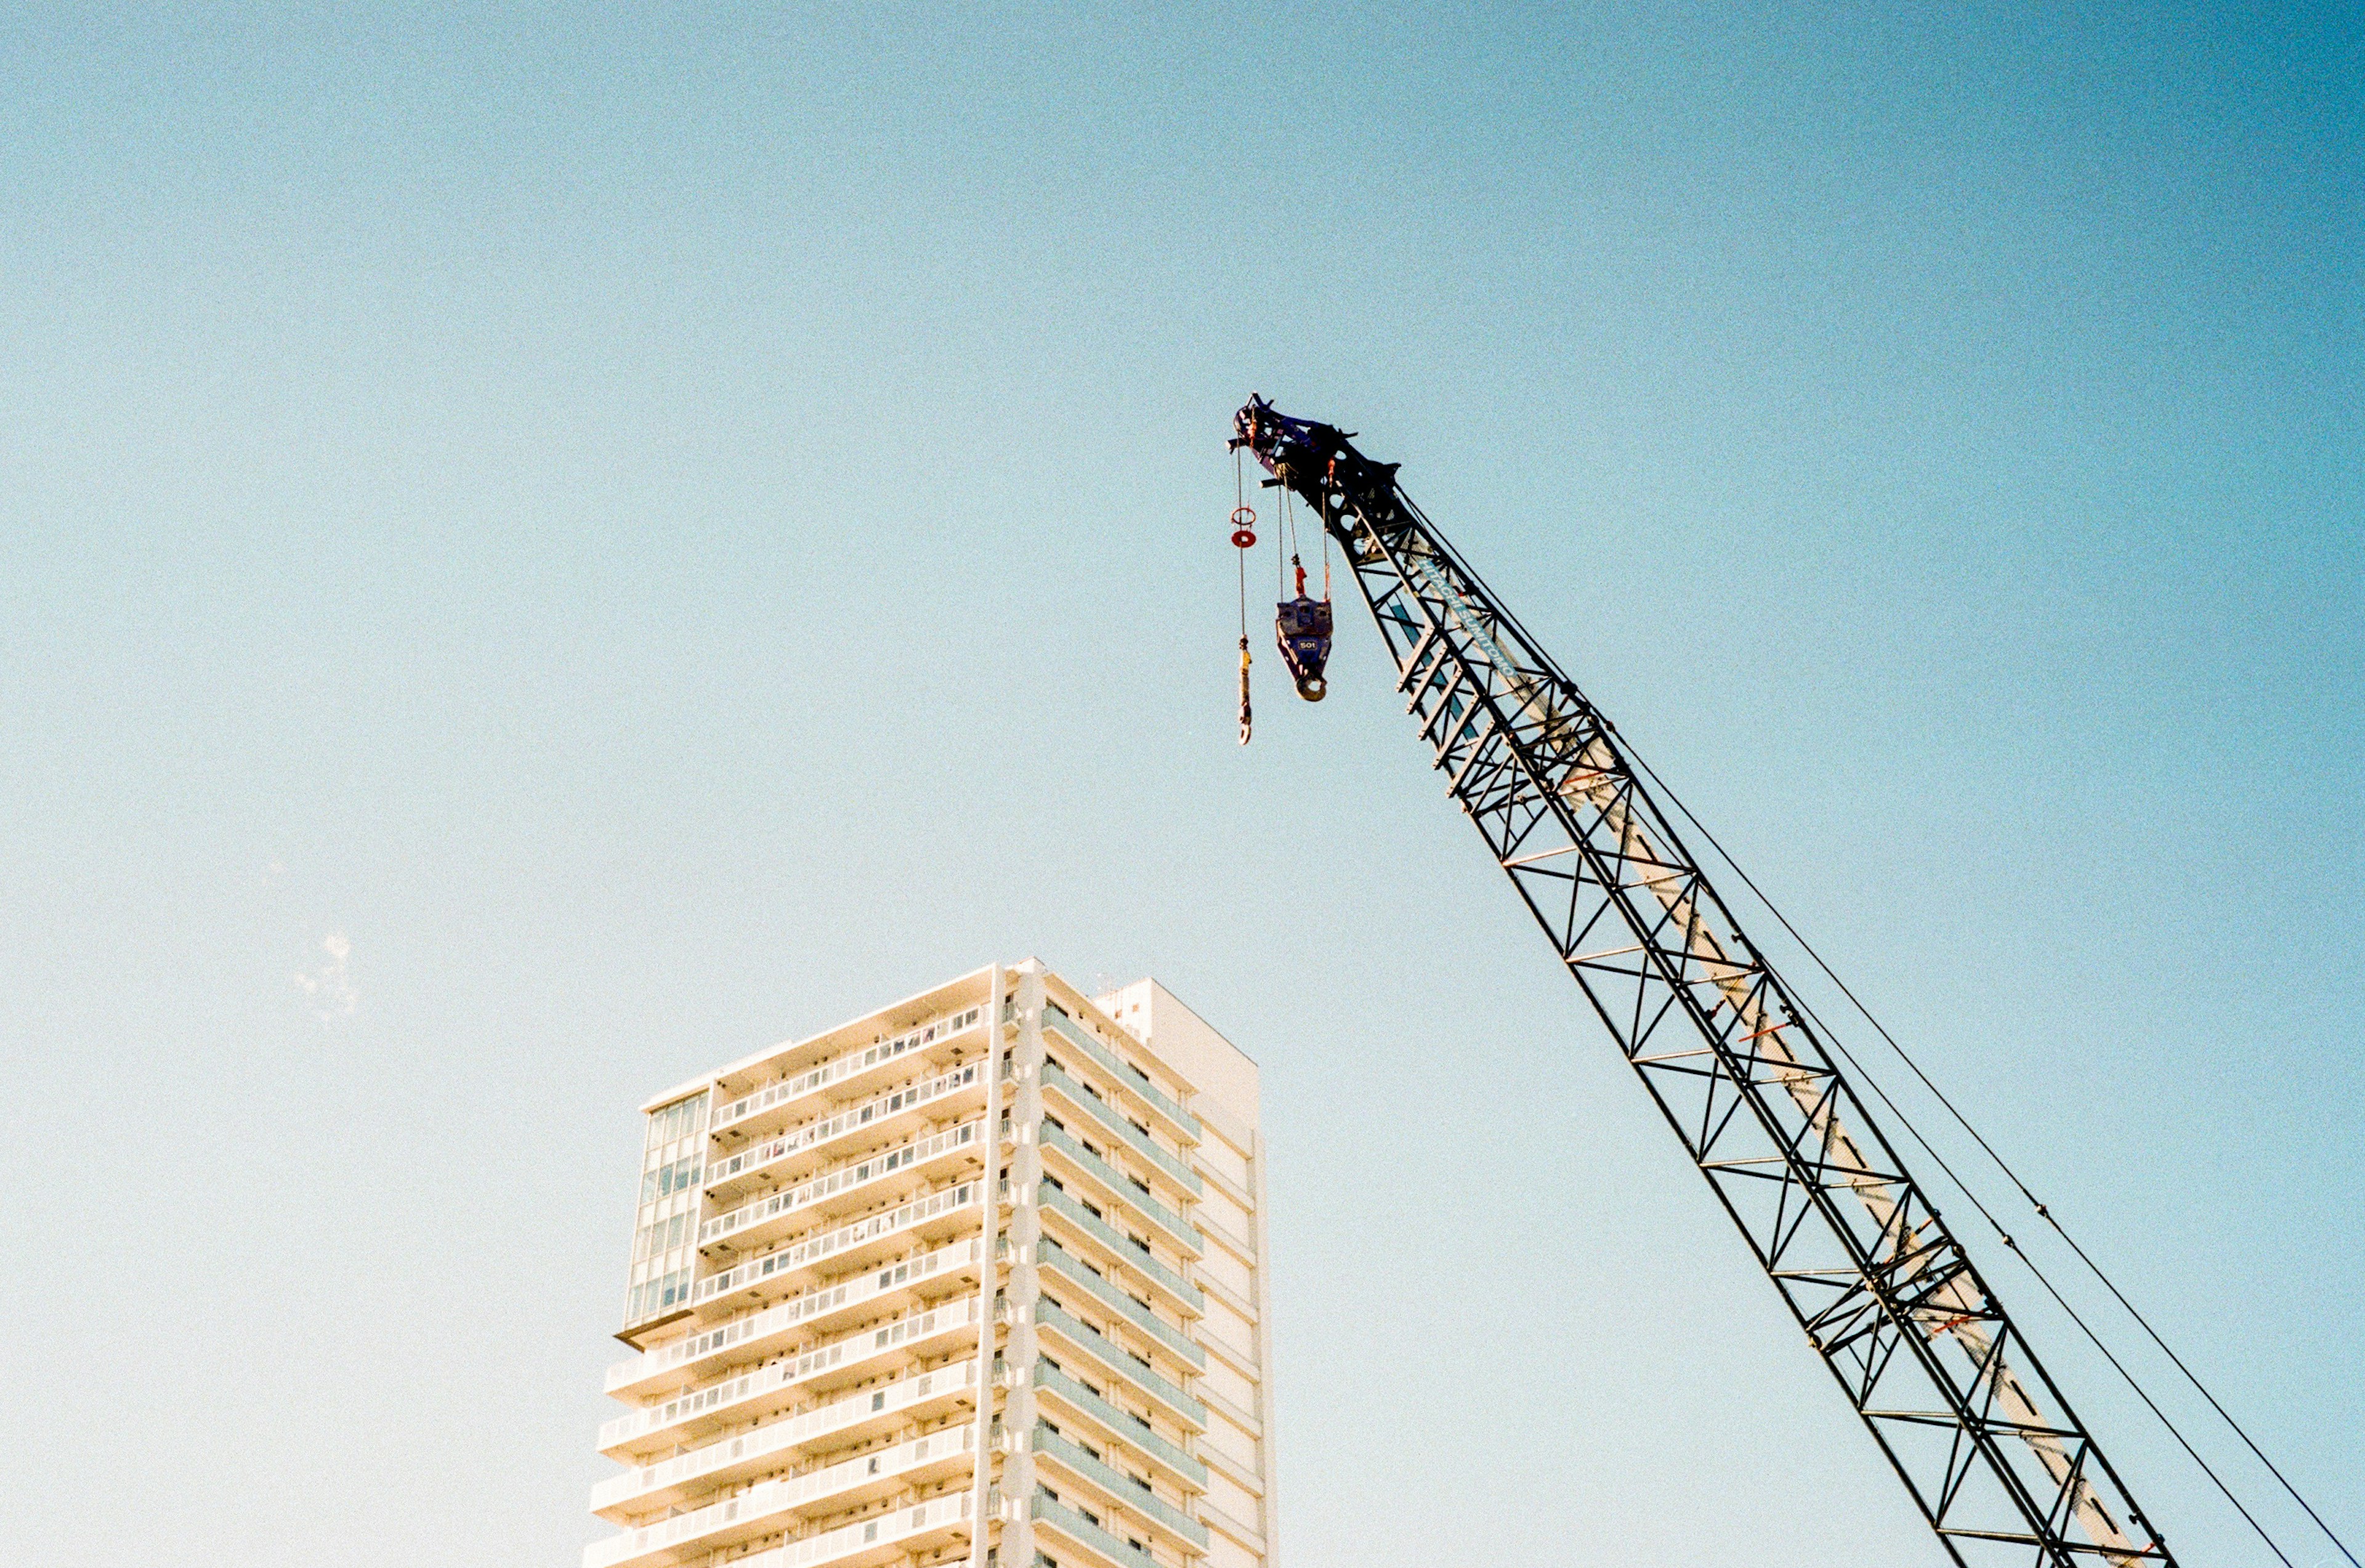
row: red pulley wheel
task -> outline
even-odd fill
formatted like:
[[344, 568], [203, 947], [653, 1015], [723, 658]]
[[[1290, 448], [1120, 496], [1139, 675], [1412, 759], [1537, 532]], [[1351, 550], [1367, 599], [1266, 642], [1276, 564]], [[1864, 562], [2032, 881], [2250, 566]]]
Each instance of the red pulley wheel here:
[[1243, 549], [1252, 548], [1256, 542], [1253, 527], [1255, 514], [1252, 509], [1242, 505], [1235, 510], [1230, 519], [1234, 526], [1232, 543], [1238, 547]]

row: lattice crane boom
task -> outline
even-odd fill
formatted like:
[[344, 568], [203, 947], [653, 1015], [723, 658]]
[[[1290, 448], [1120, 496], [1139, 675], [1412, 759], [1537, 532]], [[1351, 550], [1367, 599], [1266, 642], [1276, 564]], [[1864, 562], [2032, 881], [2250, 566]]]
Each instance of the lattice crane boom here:
[[1447, 782], [1763, 1266], [1955, 1563], [2138, 1566], [2176, 1562], [1826, 1048], [1810, 1019], [1729, 911], [1625, 754], [1611, 725], [1451, 547], [1395, 483], [1395, 465], [1368, 461], [1336, 427], [1286, 417], [1255, 398], [1236, 417], [1233, 447], [1245, 448], [1335, 536], [1399, 674], [1396, 685]]

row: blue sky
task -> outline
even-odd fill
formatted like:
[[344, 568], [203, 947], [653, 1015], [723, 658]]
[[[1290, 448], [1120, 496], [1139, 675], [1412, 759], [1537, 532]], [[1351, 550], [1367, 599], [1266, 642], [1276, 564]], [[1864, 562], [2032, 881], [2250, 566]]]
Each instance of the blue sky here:
[[[1258, 743], [1235, 747], [1227, 417], [1252, 388], [1362, 438], [2107, 1262], [2355, 1543], [2365, 1532], [2365, 1261], [2355, 1003], [2365, 734], [2359, 27], [2348, 10], [1830, 10], [1200, 8], [39, 11], [0, 21], [0, 1020], [14, 1186], [17, 1473], [0, 1540], [9, 1562], [396, 1564], [574, 1562], [622, 1285], [642, 1095], [989, 960], [1037, 955], [1083, 982], [1155, 972], [1263, 1063], [1272, 1168], [1284, 1548], [1295, 1563], [1937, 1562], [1935, 1550], [1422, 759], [1365, 625], [1345, 624], [1328, 702], [1301, 707], [1262, 659]], [[2002, 1260], [1995, 1278], [2187, 1562], [2267, 1559]], [[2266, 1500], [2302, 1565], [2333, 1560]]]

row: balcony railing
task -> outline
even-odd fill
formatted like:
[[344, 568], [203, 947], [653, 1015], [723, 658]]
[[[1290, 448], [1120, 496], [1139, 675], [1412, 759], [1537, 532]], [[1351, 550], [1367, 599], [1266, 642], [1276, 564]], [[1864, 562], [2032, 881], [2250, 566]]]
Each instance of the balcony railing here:
[[696, 1239], [702, 1245], [929, 1159], [977, 1140], [983, 1124], [981, 1118], [818, 1177], [801, 1184], [735, 1208], [701, 1224]]
[[937, 1043], [977, 1025], [983, 1015], [983, 1006], [974, 1006], [931, 1022], [888, 1041], [846, 1053], [822, 1063], [797, 1077], [769, 1084], [722, 1107], [713, 1116], [709, 1131], [717, 1131], [754, 1114], [907, 1053]]
[[857, 1245], [927, 1221], [980, 1201], [983, 1183], [972, 1181], [749, 1260], [726, 1271], [698, 1282], [692, 1300], [699, 1304], [816, 1262]]
[[[973, 1493], [966, 1487], [957, 1495], [946, 1495], [884, 1516], [839, 1528], [730, 1562], [730, 1568], [806, 1568], [863, 1552], [876, 1558], [906, 1542], [948, 1529], [967, 1529], [973, 1502]], [[990, 1489], [989, 1510], [995, 1505]]]
[[1060, 1333], [1111, 1373], [1130, 1382], [1147, 1394], [1166, 1405], [1194, 1430], [1205, 1429], [1205, 1408], [1151, 1368], [1088, 1325], [1051, 1303], [1037, 1300], [1033, 1308], [1037, 1324]]
[[748, 1463], [881, 1417], [976, 1386], [976, 1362], [974, 1358], [898, 1381], [881, 1391], [863, 1391], [790, 1418], [708, 1444], [658, 1463], [609, 1478], [593, 1488], [590, 1501], [594, 1512], [631, 1501], [633, 1497], [744, 1462]]
[[1038, 1194], [1039, 1206], [1063, 1216], [1111, 1248], [1127, 1265], [1154, 1279], [1163, 1288], [1199, 1309], [1204, 1309], [1205, 1295], [1197, 1287], [1133, 1242], [1132, 1238], [1064, 1191], [1046, 1186]]
[[976, 1431], [973, 1423], [964, 1422], [953, 1428], [799, 1475], [757, 1484], [734, 1497], [591, 1544], [584, 1552], [584, 1568], [607, 1568], [728, 1529], [753, 1535], [755, 1522], [807, 1506], [833, 1495], [968, 1453], [974, 1450]]
[[611, 1392], [744, 1343], [787, 1331], [823, 1314], [864, 1302], [950, 1270], [980, 1262], [983, 1256], [982, 1238], [973, 1238], [918, 1254], [857, 1279], [815, 1290], [729, 1321], [705, 1332], [662, 1346], [609, 1367], [605, 1386]]
[[1039, 1242], [1041, 1261], [1055, 1270], [1061, 1277], [1093, 1296], [1102, 1306], [1122, 1316], [1136, 1327], [1152, 1336], [1172, 1354], [1200, 1372], [1205, 1370], [1205, 1351], [1174, 1326], [1164, 1321], [1111, 1281], [1093, 1270], [1048, 1237]]
[[1085, 1450], [1082, 1446], [1038, 1424], [1030, 1438], [1034, 1450], [1052, 1457], [1101, 1487], [1124, 1506], [1134, 1509], [1205, 1551], [1209, 1545], [1206, 1528], [1170, 1503], [1144, 1488], [1130, 1476]]
[[1040, 1141], [1044, 1147], [1057, 1148], [1095, 1177], [1113, 1194], [1151, 1221], [1185, 1254], [1195, 1258], [1205, 1252], [1205, 1240], [1194, 1227], [1138, 1186], [1110, 1164], [1082, 1147], [1080, 1141], [1048, 1122], [1039, 1127]]
[[1135, 1415], [1117, 1406], [1059, 1368], [1038, 1358], [1034, 1364], [1034, 1383], [1037, 1387], [1050, 1391], [1093, 1417], [1128, 1443], [1133, 1444], [1204, 1488], [1208, 1481], [1207, 1468], [1201, 1461], [1157, 1433]]
[[1186, 1129], [1194, 1141], [1201, 1131], [1197, 1118], [1151, 1082], [1147, 1077], [1058, 1006], [1047, 1002], [1044, 1020], [1062, 1036], [1112, 1073], [1131, 1092], [1138, 1095], [1173, 1124]]
[[806, 1148], [854, 1131], [880, 1118], [942, 1097], [979, 1081], [981, 1063], [971, 1062], [947, 1072], [846, 1110], [834, 1116], [814, 1122], [708, 1165], [703, 1181], [708, 1187]]
[[[1194, 1195], [1204, 1191], [1201, 1179], [1180, 1156], [1156, 1143], [1104, 1098], [1091, 1091], [1055, 1064], [1046, 1062], [1042, 1070], [1045, 1085], [1059, 1089], [1079, 1109], [1094, 1117], [1107, 1131], [1123, 1141]], [[716, 1179], [710, 1169], [709, 1181]]]
[[1164, 1568], [1148, 1551], [1133, 1546], [1086, 1519], [1082, 1514], [1048, 1496], [1039, 1488], [1029, 1503], [1030, 1517], [1062, 1532], [1111, 1561], [1129, 1568]]
[[798, 1383], [849, 1363], [856, 1363], [907, 1344], [977, 1324], [982, 1294], [972, 1294], [959, 1301], [828, 1341], [801, 1354], [611, 1420], [600, 1428], [598, 1445], [604, 1450]]

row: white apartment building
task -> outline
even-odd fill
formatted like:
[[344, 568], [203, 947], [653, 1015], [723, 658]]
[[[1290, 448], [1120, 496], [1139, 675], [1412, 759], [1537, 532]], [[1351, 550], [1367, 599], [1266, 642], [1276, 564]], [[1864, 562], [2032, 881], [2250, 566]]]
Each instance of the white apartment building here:
[[584, 1568], [1262, 1568], [1275, 1550], [1263, 1171], [1255, 1064], [1152, 980], [1093, 999], [1034, 961], [983, 969], [828, 1032], [745, 1058], [650, 1100], [623, 1339], [637, 1353], [609, 1369], [605, 1387], [626, 1409], [600, 1430], [600, 1451], [627, 1468], [594, 1487], [591, 1510], [617, 1529], [585, 1550]]

